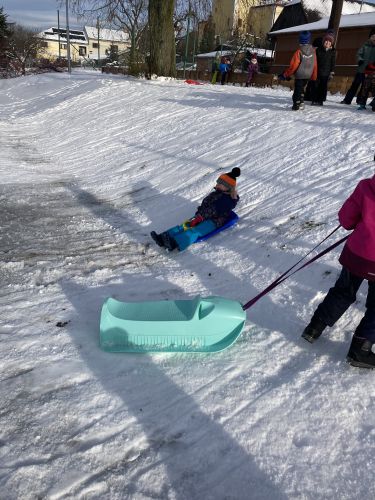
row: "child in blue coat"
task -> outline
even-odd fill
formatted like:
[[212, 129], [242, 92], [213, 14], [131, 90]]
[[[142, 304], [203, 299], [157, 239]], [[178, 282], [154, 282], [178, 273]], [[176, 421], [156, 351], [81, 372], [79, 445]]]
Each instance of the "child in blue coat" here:
[[193, 243], [197, 241], [199, 237], [204, 236], [227, 223], [231, 217], [231, 213], [239, 201], [239, 197], [236, 190], [236, 178], [240, 176], [240, 168], [236, 167], [230, 172], [222, 175], [217, 179], [215, 188], [210, 194], [203, 199], [193, 218], [181, 225], [175, 226], [159, 234], [154, 231], [150, 232], [151, 236], [158, 245], [166, 248], [170, 251], [177, 249], [180, 251], [184, 250]]

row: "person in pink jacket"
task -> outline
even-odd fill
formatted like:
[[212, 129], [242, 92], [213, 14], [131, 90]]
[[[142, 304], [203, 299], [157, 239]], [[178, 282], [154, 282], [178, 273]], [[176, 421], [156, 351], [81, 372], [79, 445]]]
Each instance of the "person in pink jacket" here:
[[327, 326], [332, 327], [356, 299], [356, 294], [363, 280], [368, 280], [368, 289], [365, 314], [355, 330], [347, 357], [348, 362], [353, 366], [368, 368], [375, 368], [375, 355], [371, 348], [375, 342], [375, 176], [361, 180], [351, 195], [344, 203], [338, 214], [340, 223], [345, 229], [353, 231], [347, 240], [339, 259], [343, 267], [340, 275], [334, 286], [329, 291], [323, 301], [317, 308], [313, 315], [309, 324], [302, 334], [303, 338], [312, 343], [319, 337]]

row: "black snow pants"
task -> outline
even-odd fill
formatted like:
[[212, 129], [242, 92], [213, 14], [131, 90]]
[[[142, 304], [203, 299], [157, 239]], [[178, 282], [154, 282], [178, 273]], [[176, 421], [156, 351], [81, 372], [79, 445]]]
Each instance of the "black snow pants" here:
[[[350, 104], [351, 104], [352, 101], [358, 90], [361, 86], [364, 80], [364, 73], [356, 73], [355, 77], [352, 82], [351, 86], [348, 90], [344, 99], [345, 103]], [[358, 99], [357, 102], [358, 104]]]
[[322, 103], [326, 101], [327, 93], [328, 82], [329, 76], [324, 76], [326, 77], [319, 77], [315, 84], [313, 91], [313, 96], [312, 100], [313, 102]]
[[299, 105], [304, 102], [304, 96], [305, 88], [307, 84], [308, 80], [306, 79], [295, 79], [294, 90], [292, 100], [293, 98], [293, 104], [295, 105]]
[[[340, 275], [334, 286], [328, 292], [322, 303], [317, 308], [314, 315], [320, 319], [329, 326], [333, 326], [349, 307], [356, 299], [356, 295], [360, 286], [364, 279], [354, 275], [343, 267]], [[368, 281], [368, 291], [366, 303], [366, 311], [355, 332], [357, 336], [363, 337], [375, 343], [375, 281]]]

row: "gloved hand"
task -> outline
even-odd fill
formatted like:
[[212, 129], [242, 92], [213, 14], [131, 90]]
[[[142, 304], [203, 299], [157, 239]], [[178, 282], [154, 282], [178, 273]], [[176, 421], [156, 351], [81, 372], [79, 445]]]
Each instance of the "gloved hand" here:
[[286, 78], [283, 73], [282, 73], [278, 75], [278, 80], [283, 81], [287, 80], [286, 79]]
[[182, 226], [183, 226], [184, 231], [188, 230], [188, 229], [197, 225], [202, 222], [204, 220], [202, 216], [198, 214], [192, 218], [183, 222]]
[[363, 64], [364, 60], [360, 59], [359, 61], [358, 59], [358, 66], [361, 66]]
[[202, 216], [198, 214], [199, 215], [197, 215], [191, 219], [190, 220], [190, 227], [193, 227], [199, 224], [204, 220]]

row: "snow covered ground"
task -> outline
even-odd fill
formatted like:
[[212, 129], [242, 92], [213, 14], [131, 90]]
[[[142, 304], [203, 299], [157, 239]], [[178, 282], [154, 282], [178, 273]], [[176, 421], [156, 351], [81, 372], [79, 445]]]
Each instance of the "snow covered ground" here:
[[[181, 81], [144, 81], [80, 71], [72, 75], [48, 74], [0, 82], [0, 239], [0, 323], [1, 355], [0, 498], [5, 499], [147, 499], [206, 500], [353, 499], [374, 498], [373, 464], [375, 431], [374, 373], [349, 367], [344, 360], [353, 330], [364, 310], [365, 285], [349, 312], [313, 346], [299, 338], [313, 311], [339, 273], [338, 249], [289, 279], [248, 310], [246, 329], [233, 347], [217, 354], [163, 354], [139, 355], [103, 353], [97, 345], [101, 303], [109, 295], [125, 301], [192, 298], [195, 294], [225, 296], [245, 303], [337, 226], [337, 210], [361, 178], [374, 174], [374, 114], [338, 104], [341, 96], [330, 96], [324, 108], [307, 107], [303, 112], [290, 112], [291, 94], [288, 90], [210, 86], [190, 86]], [[241, 167], [239, 225], [179, 254], [164, 253], [150, 241], [149, 230], [160, 231], [189, 217], [203, 196], [211, 190], [218, 175], [236, 166]], [[333, 236], [330, 243], [346, 234], [342, 229]]]

